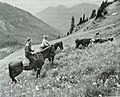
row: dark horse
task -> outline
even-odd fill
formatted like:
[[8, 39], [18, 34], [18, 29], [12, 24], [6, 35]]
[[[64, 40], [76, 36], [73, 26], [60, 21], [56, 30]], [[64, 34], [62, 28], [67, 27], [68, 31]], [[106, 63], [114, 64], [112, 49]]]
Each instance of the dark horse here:
[[41, 71], [43, 64], [44, 66], [45, 58], [52, 56], [53, 54], [54, 56], [55, 50], [53, 45], [50, 46], [40, 52], [36, 53], [35, 55], [37, 59], [37, 62], [35, 62], [32, 68], [29, 68], [29, 66], [23, 66], [23, 65], [22, 61], [12, 62], [9, 64], [9, 75], [12, 80], [12, 82], [16, 82], [15, 83], [17, 82], [15, 78], [17, 76], [22, 73], [23, 70], [29, 70], [36, 69], [37, 70], [37, 74], [36, 77], [37, 79], [40, 74], [40, 70]]
[[[63, 42], [61, 41], [60, 42], [56, 42], [54, 45], [53, 43], [54, 49], [56, 51], [58, 47], [62, 50], [63, 50]], [[52, 55], [48, 57], [50, 63], [52, 60], [52, 65], [54, 60], [55, 54], [52, 54]]]

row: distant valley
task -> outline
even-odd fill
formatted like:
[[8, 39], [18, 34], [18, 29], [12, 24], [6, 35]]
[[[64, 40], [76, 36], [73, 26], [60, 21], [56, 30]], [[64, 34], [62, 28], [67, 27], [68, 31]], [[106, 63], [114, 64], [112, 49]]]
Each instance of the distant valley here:
[[4, 57], [4, 56], [9, 54], [13, 52], [19, 48], [23, 47], [26, 43], [26, 41], [27, 37], [31, 37], [33, 41], [33, 44], [40, 44], [43, 38], [44, 33], [49, 35], [49, 40], [51, 40], [55, 39], [59, 36], [62, 36], [62, 34], [57, 30], [52, 27], [41, 20], [37, 18], [30, 13], [26, 11], [22, 10], [18, 8], [5, 3], [0, 2], [0, 59]]
[[26, 43], [26, 39], [27, 37], [31, 37], [33, 39], [33, 43], [38, 44], [36, 43], [41, 43], [41, 41], [43, 37], [44, 34], [48, 34], [49, 36], [49, 40], [56, 39], [58, 35], [61, 35], [61, 33], [41, 20], [37, 18], [30, 13], [26, 11], [20, 9], [12, 6], [8, 4], [4, 3], [1, 3], [0, 1], [0, 48], [12, 46], [17, 45], [24, 45]]
[[70, 8], [65, 7], [67, 6], [60, 5], [56, 7], [51, 7], [47, 8], [41, 12], [37, 13], [36, 16], [40, 19], [41, 19], [50, 25], [57, 29], [61, 31], [65, 34], [66, 34], [66, 33], [70, 27], [71, 19], [72, 16], [75, 16], [75, 22], [78, 23], [80, 17], [83, 16], [84, 13], [87, 17], [90, 17], [91, 14], [93, 9], [97, 10], [98, 9], [98, 5], [94, 4], [84, 3], [81, 4], [79, 4]]

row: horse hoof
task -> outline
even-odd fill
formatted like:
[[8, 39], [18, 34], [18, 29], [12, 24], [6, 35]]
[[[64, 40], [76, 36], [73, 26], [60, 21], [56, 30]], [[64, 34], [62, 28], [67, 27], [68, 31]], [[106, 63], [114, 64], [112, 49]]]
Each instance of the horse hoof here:
[[37, 80], [39, 76], [37, 74], [36, 78]]
[[40, 78], [43, 78], [47, 75], [44, 74], [40, 76], [42, 77]]
[[15, 82], [11, 81], [11, 85], [12, 84]]
[[15, 81], [15, 85], [17, 82], [18, 81]]

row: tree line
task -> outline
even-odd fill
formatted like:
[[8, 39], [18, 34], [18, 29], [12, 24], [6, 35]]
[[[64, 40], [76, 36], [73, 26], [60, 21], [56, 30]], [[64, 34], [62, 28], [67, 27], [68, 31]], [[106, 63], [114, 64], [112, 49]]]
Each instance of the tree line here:
[[108, 13], [106, 9], [106, 7], [113, 3], [114, 2], [120, 1], [120, 0], [114, 0], [111, 2], [110, 2], [107, 0], [106, 1], [102, 1], [101, 5], [99, 6], [98, 10], [94, 10], [96, 9], [92, 10], [91, 14], [89, 18], [85, 16], [87, 15], [83, 14], [82, 18], [81, 16], [78, 23], [76, 25], [75, 22], [75, 18], [76, 17], [72, 16], [71, 21], [71, 23], [69, 31], [67, 32], [67, 36], [73, 33], [74, 31], [75, 33], [75, 26], [79, 26], [84, 23], [88, 21], [90, 19], [91, 19], [95, 18], [95, 22], [97, 19], [106, 18], [104, 16]]

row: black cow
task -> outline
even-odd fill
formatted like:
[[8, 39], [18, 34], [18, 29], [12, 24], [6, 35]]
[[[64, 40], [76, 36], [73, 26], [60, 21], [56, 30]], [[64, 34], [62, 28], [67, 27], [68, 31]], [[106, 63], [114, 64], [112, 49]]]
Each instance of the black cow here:
[[94, 43], [102, 43], [107, 42], [107, 39], [95, 39]]
[[102, 43], [110, 41], [113, 41], [113, 38], [109, 38], [107, 39], [94, 39], [94, 43]]
[[103, 85], [104, 85], [107, 79], [112, 75], [116, 75], [117, 73], [116, 74], [116, 69], [114, 68], [109, 68], [111, 69], [107, 69], [107, 70], [102, 72], [97, 78], [102, 80], [103, 81]]
[[99, 31], [98, 33], [95, 34], [98, 35], [99, 35]]
[[108, 41], [113, 41], [115, 39], [111, 38], [108, 38]]
[[91, 39], [93, 38], [88, 38], [84, 39], [77, 39], [75, 40], [76, 46], [75, 48], [78, 48], [80, 44], [84, 47], [86, 47], [91, 43]]

